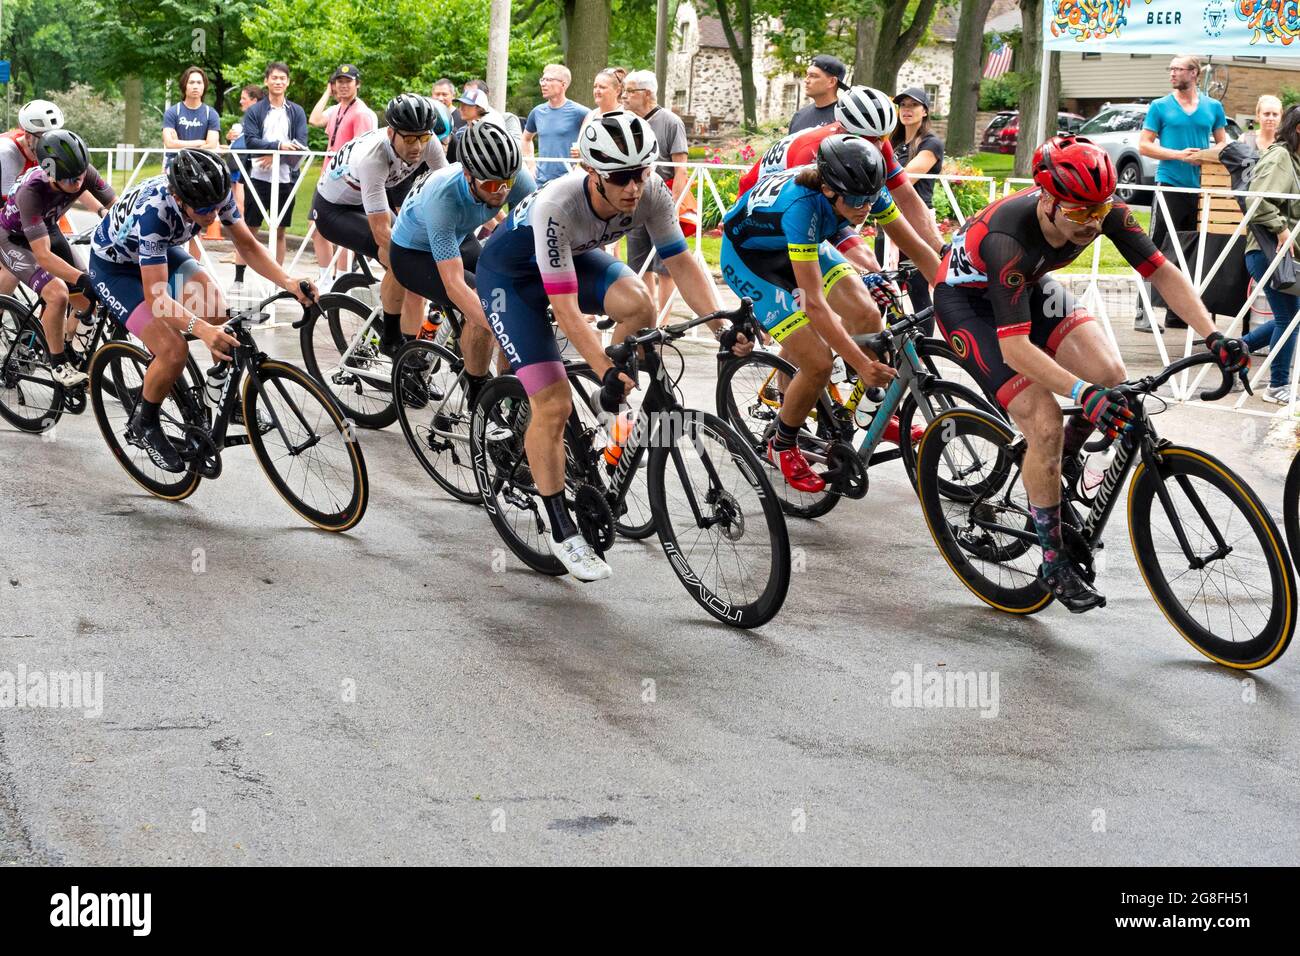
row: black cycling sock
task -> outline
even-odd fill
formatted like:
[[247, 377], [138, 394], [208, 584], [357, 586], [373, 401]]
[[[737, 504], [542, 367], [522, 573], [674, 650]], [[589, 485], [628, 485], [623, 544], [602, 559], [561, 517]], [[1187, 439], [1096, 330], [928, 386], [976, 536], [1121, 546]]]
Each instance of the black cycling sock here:
[[159, 422], [160, 407], [160, 403], [154, 403], [142, 398], [139, 406], [138, 419], [141, 424], [155, 424]]
[[776, 425], [776, 432], [773, 443], [775, 451], [783, 451], [796, 447], [799, 427], [788, 425], [778, 417]]
[[239, 263], [235, 265], [234, 269], [235, 273], [233, 281], [242, 283], [244, 280], [246, 264]]
[[477, 399], [483, 388], [491, 379], [492, 376], [488, 375], [476, 376], [466, 372], [466, 382], [465, 386], [466, 402], [466, 407], [472, 410], [476, 403]]
[[550, 523], [552, 534], [555, 541], [560, 542], [578, 533], [561, 492], [553, 495], [542, 495]]
[[67, 361], [66, 351], [62, 351], [58, 353], [49, 353], [50, 366], [55, 369]]
[[1061, 520], [1061, 507], [1058, 503], [1051, 506], [1035, 506], [1030, 504], [1029, 508], [1043, 551], [1043, 560], [1045, 564], [1052, 565], [1064, 560]]
[[401, 328], [401, 314], [383, 312], [383, 326], [381, 334], [383, 344], [391, 346], [402, 344], [404, 339]]
[[1096, 427], [1082, 415], [1074, 415], [1065, 423], [1064, 434], [1062, 460], [1067, 461], [1076, 458]]

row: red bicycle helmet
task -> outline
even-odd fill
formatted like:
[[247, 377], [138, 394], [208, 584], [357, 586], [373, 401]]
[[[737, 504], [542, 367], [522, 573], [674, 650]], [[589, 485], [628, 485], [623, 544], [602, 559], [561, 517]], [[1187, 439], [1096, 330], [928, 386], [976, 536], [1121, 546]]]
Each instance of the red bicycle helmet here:
[[1097, 204], [1109, 200], [1117, 188], [1117, 173], [1113, 162], [1107, 152], [1087, 138], [1070, 135], [1052, 137], [1037, 148], [1033, 157], [1033, 179], [1035, 184], [1059, 201], [1084, 204]]

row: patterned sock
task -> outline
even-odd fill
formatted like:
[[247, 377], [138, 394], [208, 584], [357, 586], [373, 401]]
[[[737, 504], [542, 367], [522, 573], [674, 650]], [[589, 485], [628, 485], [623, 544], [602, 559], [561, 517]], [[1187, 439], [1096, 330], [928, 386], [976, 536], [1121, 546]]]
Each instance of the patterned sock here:
[[774, 439], [774, 449], [779, 452], [796, 447], [799, 430], [798, 426], [790, 426], [778, 417], [776, 431]]
[[1029, 509], [1042, 547], [1044, 563], [1050, 565], [1064, 559], [1060, 509], [1060, 503], [1049, 506], [1035, 506], [1030, 504]]
[[242, 283], [244, 281], [246, 265], [241, 263], [235, 265], [235, 274], [234, 281]]

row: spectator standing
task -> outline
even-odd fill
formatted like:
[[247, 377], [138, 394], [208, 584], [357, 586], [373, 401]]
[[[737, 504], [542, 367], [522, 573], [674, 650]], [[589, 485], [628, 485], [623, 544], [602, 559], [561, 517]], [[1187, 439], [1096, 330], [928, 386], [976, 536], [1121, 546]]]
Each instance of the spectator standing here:
[[456, 95], [455, 85], [449, 78], [443, 77], [436, 81], [432, 88], [432, 99], [436, 102], [440, 103], [447, 109], [449, 113], [454, 111], [453, 101]]
[[516, 115], [508, 111], [499, 111], [490, 106], [490, 90], [486, 82], [480, 79], [470, 80], [466, 85], [466, 89], [476, 88], [484, 95], [480, 101], [485, 111], [482, 118], [502, 126], [522, 148], [523, 138], [523, 131], [521, 122]]
[[[606, 113], [616, 110], [624, 109], [624, 80], [618, 68], [607, 68], [598, 72], [593, 81], [593, 107], [584, 119], [579, 130], [579, 138], [582, 128], [595, 119]], [[576, 158], [580, 155], [576, 142], [570, 148], [570, 156]]]
[[[657, 77], [651, 70], [638, 70], [627, 75], [624, 90], [629, 109], [648, 122], [655, 135], [658, 148], [658, 161], [673, 165], [657, 165], [655, 170], [669, 188], [676, 204], [689, 182], [684, 165], [689, 155], [684, 123], [677, 115], [657, 104]], [[666, 267], [655, 251], [647, 229], [643, 226], [627, 235], [627, 262], [633, 270], [639, 272], [647, 257], [652, 256], [650, 267], [646, 271], [647, 286], [654, 292], [657, 287], [657, 315], [667, 307], [675, 287]]]
[[[1181, 55], [1173, 58], [1169, 67], [1172, 92], [1152, 103], [1148, 109], [1139, 144], [1140, 154], [1158, 160], [1156, 185], [1200, 189], [1200, 154], [1212, 144], [1226, 144], [1226, 116], [1221, 103], [1207, 96], [1201, 96], [1197, 88], [1200, 70], [1199, 60], [1195, 56]], [[1161, 249], [1167, 236], [1176, 244], [1178, 231], [1194, 231], [1197, 227], [1198, 195], [1191, 193], [1164, 193], [1163, 197], [1168, 209], [1173, 231], [1170, 237], [1165, 218], [1153, 205], [1151, 238], [1157, 249]], [[1153, 332], [1152, 321], [1139, 304], [1135, 330], [1143, 332]], [[1187, 328], [1185, 322], [1170, 320], [1171, 327]]]
[[[181, 73], [180, 83], [183, 99], [169, 107], [164, 114], [162, 130], [163, 146], [168, 149], [190, 148], [217, 149], [220, 144], [220, 116], [214, 108], [203, 102], [210, 82], [201, 67], [191, 66]], [[190, 253], [197, 261], [203, 257], [196, 238], [188, 243]], [[164, 152], [164, 165], [169, 167], [174, 153]]]
[[1281, 99], [1273, 95], [1263, 94], [1257, 101], [1255, 116], [1256, 127], [1242, 136], [1240, 141], [1246, 144], [1258, 155], [1275, 143], [1283, 112]]
[[561, 64], [552, 64], [545, 67], [539, 84], [545, 101], [530, 111], [524, 127], [523, 142], [525, 155], [539, 189], [546, 182], [565, 174], [569, 168], [565, 163], [556, 161], [536, 163], [534, 159], [533, 140], [538, 142], [537, 150], [542, 157], [551, 158], [568, 156], [584, 120], [589, 112], [588, 108], [566, 98], [567, 89], [571, 81], [571, 71]]
[[[1269, 345], [1271, 359], [1269, 387], [1260, 395], [1265, 401], [1285, 405], [1292, 401], [1290, 378], [1296, 335], [1292, 335], [1279, 345], [1279, 340], [1300, 309], [1300, 297], [1284, 293], [1265, 285], [1263, 291], [1273, 313], [1273, 320], [1251, 330], [1243, 339], [1251, 352]], [[1293, 106], [1285, 115], [1277, 131], [1276, 141], [1265, 150], [1255, 166], [1248, 190], [1253, 193], [1300, 194], [1300, 106]], [[1271, 234], [1278, 245], [1288, 245], [1293, 255], [1298, 251], [1290, 228], [1300, 219], [1300, 200], [1289, 200], [1261, 198], [1249, 223]], [[1272, 258], [1262, 250], [1252, 227], [1247, 232], [1246, 265], [1258, 288]]]
[[[913, 181], [916, 192], [928, 209], [933, 209], [933, 195], [937, 180], [914, 178], [920, 175], [933, 175], [941, 172], [945, 150], [944, 143], [931, 128], [930, 115], [931, 104], [928, 96], [922, 88], [912, 86], [895, 96], [894, 101], [899, 111], [899, 120], [890, 136], [890, 143], [897, 161]], [[924, 309], [932, 304], [928, 283], [919, 273], [907, 284], [913, 312]], [[876, 246], [877, 259], [884, 262], [883, 236], [878, 236]]]
[[[294, 201], [289, 198], [308, 139], [307, 115], [302, 106], [286, 99], [290, 78], [288, 66], [281, 62], [272, 62], [267, 66], [264, 76], [267, 92], [266, 98], [251, 106], [244, 116], [244, 133], [248, 149], [285, 152], [291, 155], [279, 158], [278, 169], [279, 198], [282, 214], [276, 240], [276, 261], [283, 264], [287, 241], [287, 227], [293, 217]], [[273, 156], [267, 155], [254, 160], [250, 174], [254, 191], [269, 213], [271, 209]], [[248, 204], [246, 219], [250, 229], [258, 229], [264, 221], [263, 211], [255, 203]]]
[[[327, 82], [327, 86], [308, 118], [309, 125], [324, 129], [327, 137], [327, 153], [331, 154], [356, 137], [377, 127], [377, 118], [374, 112], [359, 96], [360, 72], [354, 64], [342, 64], [336, 68]], [[333, 245], [317, 231], [313, 231], [313, 247], [319, 266], [323, 269], [334, 256]], [[343, 252], [336, 266], [340, 269], [348, 268], [347, 253]], [[315, 221], [316, 213], [314, 207], [309, 214], [309, 220]], [[326, 106], [332, 96], [337, 102], [332, 106]]]
[[788, 132], [792, 134], [806, 129], [818, 127], [835, 122], [834, 112], [839, 92], [847, 72], [845, 64], [835, 56], [827, 54], [819, 54], [813, 60], [806, 73], [804, 80], [804, 93], [813, 101], [796, 112], [791, 121]]
[[[241, 216], [245, 215], [244, 177], [241, 172], [241, 163], [244, 170], [249, 167], [249, 158], [241, 153], [237, 161], [232, 153], [227, 157], [232, 179], [232, 191]], [[249, 108], [264, 97], [264, 90], [256, 84], [248, 84], [241, 90], [239, 102], [241, 112], [246, 114]], [[226, 135], [231, 150], [246, 150], [246, 140], [243, 134], [243, 124], [242, 120], [233, 124]], [[235, 282], [242, 285], [245, 273], [245, 264], [237, 248], [234, 252], [235, 274]]]

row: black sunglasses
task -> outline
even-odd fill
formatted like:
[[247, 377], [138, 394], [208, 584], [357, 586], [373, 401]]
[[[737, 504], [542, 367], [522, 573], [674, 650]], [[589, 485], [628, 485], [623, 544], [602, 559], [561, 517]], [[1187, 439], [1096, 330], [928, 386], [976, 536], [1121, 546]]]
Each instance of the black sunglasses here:
[[650, 166], [628, 169], [616, 170], [604, 174], [604, 178], [613, 185], [621, 187], [626, 186], [633, 182], [645, 182], [650, 172]]

